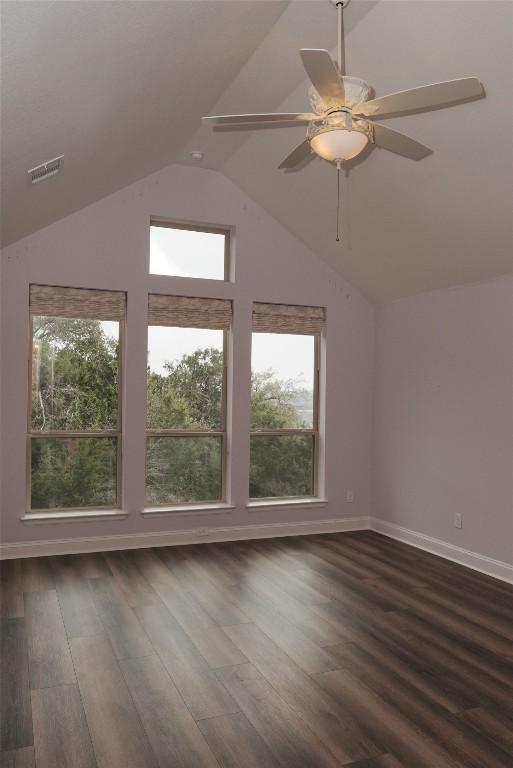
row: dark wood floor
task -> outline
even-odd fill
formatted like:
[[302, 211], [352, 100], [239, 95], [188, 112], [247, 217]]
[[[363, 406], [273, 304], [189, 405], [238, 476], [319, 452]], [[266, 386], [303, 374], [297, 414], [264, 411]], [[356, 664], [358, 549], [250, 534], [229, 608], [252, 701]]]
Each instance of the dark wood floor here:
[[6, 768], [220, 768], [448, 768], [513, 768], [513, 587], [373, 533], [366, 532], [9, 561], [2, 562], [2, 765]]

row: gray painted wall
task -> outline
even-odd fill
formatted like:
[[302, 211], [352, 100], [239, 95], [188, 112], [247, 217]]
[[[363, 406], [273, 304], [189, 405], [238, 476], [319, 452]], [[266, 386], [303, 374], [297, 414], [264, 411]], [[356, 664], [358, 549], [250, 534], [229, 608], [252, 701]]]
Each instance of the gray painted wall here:
[[[231, 526], [362, 516], [370, 515], [370, 478], [374, 349], [374, 311], [370, 303], [220, 173], [175, 165], [144, 179], [4, 249], [1, 316], [2, 324], [2, 423], [3, 479], [1, 499], [2, 543], [150, 532], [187, 530], [200, 527]], [[123, 491], [128, 518], [121, 520], [65, 521], [49, 525], [28, 525], [19, 521], [25, 511], [28, 326], [28, 292], [30, 283], [127, 290], [127, 352], [125, 358], [124, 460]], [[233, 512], [189, 517], [172, 515], [150, 519], [141, 517], [144, 500], [144, 457], [147, 293], [152, 291], [190, 295], [234, 298], [234, 307], [231, 469]], [[255, 511], [247, 509], [251, 305], [253, 300], [327, 306], [328, 319], [325, 346], [325, 399], [322, 412], [327, 414], [322, 466], [328, 502], [324, 508], [291, 507]], [[151, 215], [235, 227], [236, 279], [233, 285], [149, 275], [149, 223]], [[355, 491], [355, 503], [345, 503], [346, 489]], [[44, 194], [44, 184], [33, 192]]]
[[[508, 563], [513, 559], [513, 278], [433, 292], [390, 303], [375, 311], [363, 297], [220, 173], [173, 165], [3, 250], [1, 295], [2, 439], [1, 539], [3, 543], [188, 530], [201, 527], [255, 525], [370, 515]], [[125, 458], [123, 491], [128, 518], [29, 526], [19, 521], [25, 511], [25, 440], [27, 400], [28, 290], [30, 282], [126, 290], [128, 294], [125, 410], [124, 414]], [[146, 298], [149, 291], [234, 298], [231, 459], [232, 512], [212, 515], [142, 518], [144, 491], [144, 454], [146, 350]], [[322, 412], [325, 436], [321, 464], [328, 501], [324, 508], [295, 507], [247, 510], [251, 304], [253, 300], [324, 305], [328, 312], [324, 362], [325, 397]], [[225, 284], [148, 275], [149, 245], [148, 226], [151, 215], [236, 227], [236, 282]], [[454, 528], [454, 513], [463, 514], [463, 529]], [[356, 492], [353, 505], [345, 502], [347, 489]]]
[[[374, 516], [498, 560], [513, 564], [513, 276], [475, 285], [442, 290], [390, 303], [377, 310], [373, 502]], [[454, 528], [455, 513], [463, 515], [463, 528]]]

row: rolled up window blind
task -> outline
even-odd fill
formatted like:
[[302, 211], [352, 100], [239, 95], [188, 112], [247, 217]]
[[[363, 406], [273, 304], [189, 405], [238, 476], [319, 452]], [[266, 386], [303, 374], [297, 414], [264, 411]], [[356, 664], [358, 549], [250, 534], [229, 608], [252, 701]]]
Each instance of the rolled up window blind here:
[[191, 327], [227, 330], [231, 326], [232, 316], [232, 301], [220, 299], [183, 297], [155, 294], [150, 294], [148, 304], [148, 325]]
[[126, 294], [120, 291], [116, 291], [48, 286], [30, 285], [30, 314], [41, 316], [94, 319], [103, 320], [120, 321], [124, 319], [126, 302]]
[[325, 318], [325, 309], [321, 307], [262, 303], [253, 303], [253, 331], [262, 332], [302, 334], [309, 335], [321, 332]]

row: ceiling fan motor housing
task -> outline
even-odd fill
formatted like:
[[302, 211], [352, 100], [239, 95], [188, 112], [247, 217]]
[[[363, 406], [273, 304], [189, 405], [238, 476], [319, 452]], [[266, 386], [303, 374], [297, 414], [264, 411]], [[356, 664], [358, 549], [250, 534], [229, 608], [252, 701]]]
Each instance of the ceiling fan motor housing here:
[[371, 97], [372, 89], [363, 79], [349, 76], [343, 76], [342, 78], [344, 86], [345, 100], [345, 106], [352, 109], [362, 102], [366, 101]]
[[344, 90], [344, 103], [336, 105], [331, 102], [328, 106], [325, 100], [323, 100], [314, 86], [310, 86], [309, 91], [309, 99], [312, 110], [319, 115], [324, 115], [327, 111], [327, 105], [331, 110], [334, 106], [345, 107], [352, 109], [362, 102], [367, 101], [372, 93], [371, 87], [363, 80], [357, 77], [343, 76], [342, 78]]

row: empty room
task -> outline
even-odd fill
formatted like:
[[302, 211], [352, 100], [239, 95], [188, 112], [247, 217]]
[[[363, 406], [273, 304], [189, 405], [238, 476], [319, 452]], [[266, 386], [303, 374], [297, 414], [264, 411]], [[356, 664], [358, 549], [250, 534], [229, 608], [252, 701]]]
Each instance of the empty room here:
[[513, 768], [513, 0], [1, 0], [0, 114], [1, 194], [0, 329], [0, 765], [8, 768]]

